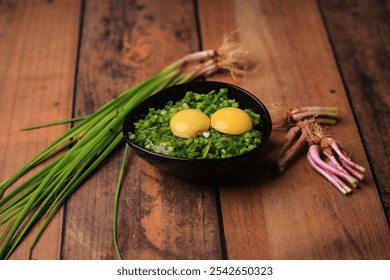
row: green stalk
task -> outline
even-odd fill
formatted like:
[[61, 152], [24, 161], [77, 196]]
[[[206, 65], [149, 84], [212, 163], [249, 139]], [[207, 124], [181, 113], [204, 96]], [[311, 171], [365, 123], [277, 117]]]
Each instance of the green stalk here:
[[44, 230], [47, 226], [51, 220], [65, 201], [85, 179], [87, 177], [103, 162], [106, 158], [123, 140], [123, 139], [119, 134], [109, 147], [109, 148], [104, 151], [88, 168], [76, 176], [72, 178], [72, 180], [68, 183], [68, 187], [63, 189], [64, 190], [55, 200], [50, 208], [47, 212], [46, 217], [38, 232], [33, 241], [30, 247], [29, 258], [31, 257], [32, 251]]
[[[60, 197], [62, 191], [66, 189], [61, 187], [64, 183], [66, 188], [69, 184], [64, 181], [71, 177], [69, 176], [77, 166], [86, 166], [88, 163], [88, 159], [87, 154], [91, 152], [91, 154], [96, 153], [96, 150], [100, 147], [94, 147], [94, 150], [90, 151], [86, 150], [75, 158], [76, 163], [71, 167], [65, 169], [59, 180], [51, 184], [51, 186], [44, 191], [47, 192], [43, 196], [45, 199], [40, 205], [31, 218], [29, 216], [29, 220], [18, 233], [12, 241], [10, 242], [11, 250], [13, 250], [25, 235], [28, 231], [40, 218], [44, 216], [53, 204], [53, 200], [55, 202], [58, 193]], [[73, 178], [76, 178], [78, 173], [82, 172], [84, 168], [80, 168], [74, 175]], [[43, 224], [46, 226], [50, 220]], [[56, 210], [53, 214], [53, 217], [56, 212]]]
[[122, 260], [122, 258], [118, 243], [117, 236], [117, 218], [119, 201], [121, 188], [123, 181], [124, 174], [127, 162], [127, 160], [129, 152], [129, 146], [125, 144], [125, 149], [122, 163], [118, 179], [117, 185], [114, 202], [113, 224], [113, 240], [118, 259]]
[[85, 119], [85, 117], [77, 117], [79, 118], [74, 118], [52, 122], [38, 125], [30, 126], [20, 129], [23, 131], [31, 130], [35, 129], [44, 128], [57, 125], [66, 124], [70, 123], [75, 122], [81, 121]]
[[60, 158], [57, 158], [57, 159], [47, 166], [42, 169], [37, 173], [33, 176], [29, 178], [11, 191], [4, 198], [0, 199], [0, 214], [3, 210], [3, 205], [4, 205], [10, 201], [11, 201], [16, 197], [20, 195], [26, 188], [30, 188], [34, 189], [33, 186], [42, 180], [47, 175], [49, 171], [53, 166], [59, 162]]

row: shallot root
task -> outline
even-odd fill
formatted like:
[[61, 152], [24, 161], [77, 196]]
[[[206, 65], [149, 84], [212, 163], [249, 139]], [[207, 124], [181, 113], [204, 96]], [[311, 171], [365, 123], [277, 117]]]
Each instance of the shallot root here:
[[284, 141], [268, 154], [265, 159], [269, 163], [276, 166], [278, 172], [283, 172], [292, 161], [296, 157], [308, 146], [306, 157], [311, 167], [324, 177], [335, 187], [345, 195], [351, 193], [353, 189], [357, 188], [364, 177], [365, 168], [352, 160], [347, 154], [339, 142], [326, 134], [321, 124], [335, 124], [338, 113], [337, 107], [306, 106], [287, 110], [284, 117], [278, 119], [280, 124], [288, 128]]

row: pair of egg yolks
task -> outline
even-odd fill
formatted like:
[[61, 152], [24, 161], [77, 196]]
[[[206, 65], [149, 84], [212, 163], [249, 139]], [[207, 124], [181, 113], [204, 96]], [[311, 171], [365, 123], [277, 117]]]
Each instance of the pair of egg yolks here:
[[232, 135], [239, 135], [251, 130], [253, 126], [252, 120], [248, 113], [241, 109], [233, 107], [226, 107], [228, 108], [223, 108], [217, 111], [209, 118], [207, 115], [200, 111], [195, 109], [185, 109], [178, 112], [173, 115], [170, 121], [170, 128], [173, 134], [178, 137], [187, 138], [195, 137], [200, 134], [209, 129], [210, 126], [219, 132]]

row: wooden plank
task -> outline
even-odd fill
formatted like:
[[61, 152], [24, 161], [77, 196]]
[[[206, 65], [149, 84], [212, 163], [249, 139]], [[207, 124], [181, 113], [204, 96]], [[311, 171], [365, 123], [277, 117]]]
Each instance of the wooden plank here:
[[[77, 116], [90, 113], [122, 91], [160, 71], [167, 64], [186, 54], [197, 50], [198, 46], [196, 25], [192, 1], [125, 1], [107, 1], [86, 1], [77, 86], [76, 110]], [[215, 259], [221, 257], [217, 214], [213, 189], [209, 186], [192, 184], [162, 174], [131, 153], [120, 202], [118, 228], [119, 244], [124, 259]], [[63, 259], [115, 259], [112, 232], [112, 218], [114, 193], [122, 156], [122, 149], [110, 157], [100, 170], [73, 195], [68, 204]]]
[[390, 100], [389, 96], [390, 84], [390, 70], [389, 66], [390, 62], [389, 48], [390, 42], [390, 5], [388, 1], [345, 1], [341, 2], [335, 1], [319, 1], [329, 33], [349, 95], [365, 146], [382, 202], [387, 214], [387, 219], [390, 224], [390, 178], [390, 161], [386, 155], [390, 155]]
[[[0, 139], [0, 181], [4, 180], [24, 165], [52, 141], [66, 130], [67, 126], [58, 126], [45, 129], [23, 132], [18, 129], [31, 125], [70, 118], [72, 110], [72, 96], [78, 37], [78, 28], [80, 9], [80, 1], [57, 1], [53, 3], [40, 1], [0, 1], [0, 108], [1, 114]], [[40, 259], [58, 259], [60, 252], [62, 225], [62, 209], [49, 226], [38, 243], [32, 257]], [[13, 259], [25, 259], [32, 239], [37, 231], [33, 230], [12, 256]]]
[[[376, 188], [369, 170], [363, 185], [350, 196], [343, 196], [313, 170], [309, 166], [304, 157], [299, 158], [290, 168], [280, 175], [271, 172], [261, 161], [261, 157], [243, 174], [233, 177], [220, 188], [227, 253], [229, 259], [388, 259], [390, 255], [390, 234]], [[369, 167], [348, 101], [316, 2], [304, 0], [248, 1], [225, 1], [229, 11], [220, 8], [221, 2], [198, 0], [203, 47], [208, 48], [220, 40], [226, 25], [242, 31], [241, 39], [261, 57], [262, 64], [257, 73], [245, 80], [229, 80], [251, 91], [269, 106], [273, 103], [279, 103], [287, 108], [305, 105], [327, 105], [339, 107], [341, 121], [335, 126], [328, 129], [350, 152], [355, 160]], [[277, 142], [279, 136], [275, 131], [271, 138], [270, 144]], [[214, 17], [218, 17], [218, 21], [213, 21]]]

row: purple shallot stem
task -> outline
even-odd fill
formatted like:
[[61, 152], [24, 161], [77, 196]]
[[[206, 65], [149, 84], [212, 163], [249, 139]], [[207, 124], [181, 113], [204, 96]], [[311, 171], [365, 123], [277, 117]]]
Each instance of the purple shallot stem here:
[[337, 107], [321, 106], [307, 106], [303, 107], [300, 107], [292, 109], [289, 110], [290, 114], [293, 114], [305, 112], [311, 112], [316, 111], [336, 113], [338, 112], [338, 108]]
[[279, 172], [283, 172], [286, 168], [289, 162], [303, 149], [306, 144], [306, 138], [308, 134], [307, 128], [303, 127], [299, 130], [301, 130], [301, 134], [297, 141], [289, 148], [277, 162], [277, 164]]
[[320, 124], [331, 125], [335, 125], [337, 122], [337, 120], [335, 119], [323, 117], [315, 117], [315, 121]]
[[330, 174], [319, 166], [316, 163], [312, 158], [310, 154], [311, 153], [307, 153], [307, 159], [310, 165], [319, 173], [323, 176], [334, 186], [345, 195], [350, 192], [351, 192], [351, 189], [344, 183], [340, 180], [334, 175]]
[[315, 117], [319, 116], [322, 117], [328, 117], [332, 118], [337, 117], [337, 112], [316, 111], [315, 111], [307, 111], [309, 112], [305, 112], [293, 114], [292, 113], [291, 118], [294, 120], [300, 120], [304, 118]]
[[325, 148], [322, 152], [329, 160], [329, 164], [330, 164], [342, 172], [343, 172], [347, 175], [349, 175], [348, 171], [344, 169], [340, 162], [338, 160], [335, 156], [331, 149], [329, 148]]
[[361, 181], [363, 180], [364, 176], [364, 174], [350, 165], [347, 161], [346, 163], [343, 159], [340, 159], [342, 163], [344, 168], [349, 171], [351, 175], [355, 177]]
[[311, 145], [309, 149], [309, 152], [312, 158], [318, 166], [319, 166], [329, 172], [332, 173], [337, 176], [344, 179], [354, 187], [356, 188], [357, 185], [359, 181], [354, 177], [348, 174], [346, 174], [338, 169], [328, 164], [321, 159], [319, 151], [320, 151], [320, 147], [317, 145]]
[[332, 148], [338, 155], [340, 159], [347, 163], [352, 167], [363, 173], [365, 172], [365, 168], [352, 161], [349, 157], [348, 158], [342, 149], [341, 149], [335, 140], [331, 138], [327, 138], [330, 143]]
[[307, 106], [305, 107], [307, 111], [323, 111], [327, 112], [338, 113], [338, 107], [328, 106]]
[[296, 126], [290, 128], [286, 135], [284, 142], [275, 148], [272, 152], [267, 155], [266, 160], [271, 162], [275, 162], [280, 159], [287, 150], [292, 144], [293, 142], [297, 137], [300, 131], [300, 128]]

